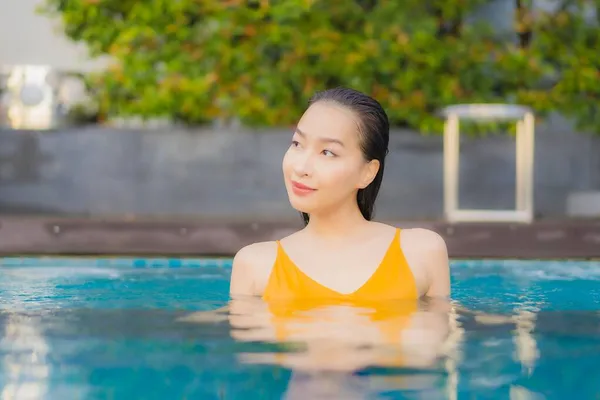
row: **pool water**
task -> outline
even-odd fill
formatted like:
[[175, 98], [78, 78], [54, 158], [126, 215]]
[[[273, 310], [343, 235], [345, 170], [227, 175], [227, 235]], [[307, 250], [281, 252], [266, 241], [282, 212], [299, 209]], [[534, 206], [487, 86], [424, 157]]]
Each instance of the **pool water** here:
[[253, 298], [229, 303], [228, 288], [231, 259], [140, 259], [0, 258], [0, 399], [402, 399], [555, 399], [576, 395], [577, 399], [600, 398], [600, 263], [592, 261], [457, 260], [452, 262], [453, 311], [444, 304], [386, 304], [375, 311], [342, 306], [335, 308], [293, 310], [269, 307]]

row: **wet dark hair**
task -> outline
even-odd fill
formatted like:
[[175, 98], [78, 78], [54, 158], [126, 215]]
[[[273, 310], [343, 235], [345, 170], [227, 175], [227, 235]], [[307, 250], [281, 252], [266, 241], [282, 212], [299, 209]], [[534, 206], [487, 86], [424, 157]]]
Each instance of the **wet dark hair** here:
[[[339, 87], [315, 93], [308, 102], [309, 106], [319, 102], [329, 102], [347, 108], [355, 114], [358, 120], [358, 132], [360, 136], [361, 149], [364, 157], [368, 162], [376, 158], [380, 163], [380, 167], [373, 181], [366, 188], [358, 190], [357, 197], [357, 202], [361, 213], [365, 219], [371, 220], [374, 212], [374, 205], [380, 189], [384, 172], [385, 158], [388, 154], [389, 132], [389, 123], [387, 115], [380, 103], [371, 97], [354, 89]], [[305, 226], [309, 221], [309, 214], [301, 213]]]

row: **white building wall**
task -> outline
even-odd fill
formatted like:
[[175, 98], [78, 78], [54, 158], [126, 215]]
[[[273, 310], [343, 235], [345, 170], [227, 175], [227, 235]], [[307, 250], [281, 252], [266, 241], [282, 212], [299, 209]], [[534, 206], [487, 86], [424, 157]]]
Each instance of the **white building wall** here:
[[0, 0], [0, 65], [31, 64], [40, 64], [62, 69], [88, 70], [98, 68], [104, 64], [100, 61], [90, 61], [84, 46], [75, 44], [65, 37], [56, 21], [52, 21], [47, 17], [36, 13], [36, 8], [44, 0]]

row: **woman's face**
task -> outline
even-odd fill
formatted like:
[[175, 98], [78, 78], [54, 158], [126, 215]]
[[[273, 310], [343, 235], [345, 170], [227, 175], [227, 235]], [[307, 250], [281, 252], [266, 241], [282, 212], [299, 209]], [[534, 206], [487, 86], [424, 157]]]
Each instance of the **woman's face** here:
[[293, 135], [291, 145], [285, 154], [282, 165], [285, 184], [291, 204], [296, 210], [310, 214], [334, 210], [351, 201], [356, 202], [356, 192], [365, 187], [373, 180], [380, 164], [377, 160], [366, 161], [361, 151], [357, 117], [349, 110], [331, 103], [320, 102], [312, 105], [302, 116]]

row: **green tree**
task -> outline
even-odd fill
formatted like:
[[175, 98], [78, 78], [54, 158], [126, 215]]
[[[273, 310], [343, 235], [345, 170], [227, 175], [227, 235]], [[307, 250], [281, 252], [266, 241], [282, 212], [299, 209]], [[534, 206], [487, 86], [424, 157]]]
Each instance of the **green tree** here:
[[556, 109], [576, 118], [583, 126], [594, 128], [600, 125], [595, 99], [599, 92], [597, 43], [598, 25], [584, 22], [583, 7], [600, 1], [564, 1], [564, 7], [534, 17], [529, 2], [516, 0], [515, 31], [513, 37], [500, 37], [483, 23], [466, 23], [467, 19], [486, 0], [416, 0], [394, 1], [360, 0], [156, 0], [144, 2], [128, 0], [46, 0], [44, 13], [61, 18], [67, 37], [87, 44], [92, 56], [109, 55], [115, 61], [108, 70], [88, 77], [89, 83], [96, 90], [101, 111], [109, 115], [165, 116], [191, 124], [201, 123], [215, 118], [237, 118], [247, 125], [293, 124], [315, 90], [340, 85], [347, 85], [374, 95], [384, 104], [394, 125], [407, 126], [426, 132], [441, 132], [441, 121], [435, 114], [447, 104], [474, 102], [518, 102], [530, 105], [542, 112]]

